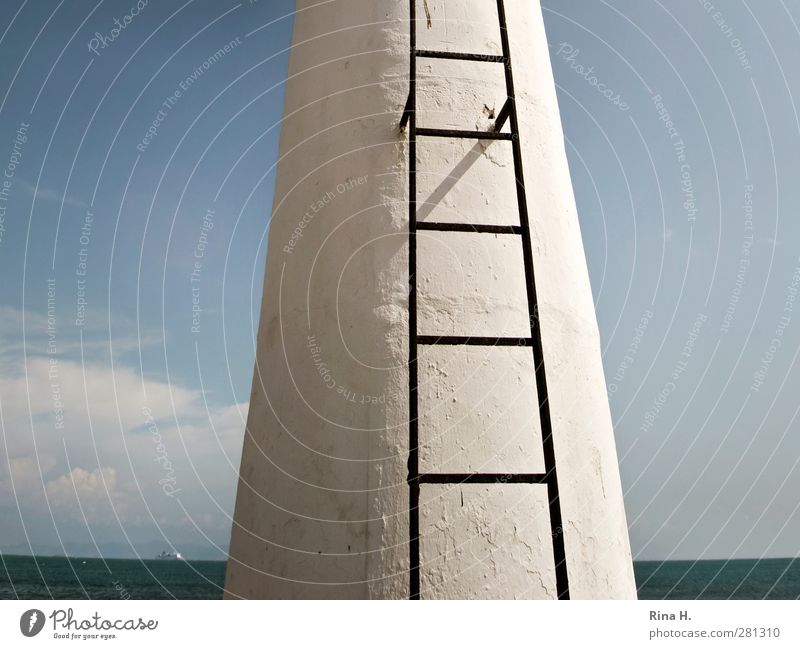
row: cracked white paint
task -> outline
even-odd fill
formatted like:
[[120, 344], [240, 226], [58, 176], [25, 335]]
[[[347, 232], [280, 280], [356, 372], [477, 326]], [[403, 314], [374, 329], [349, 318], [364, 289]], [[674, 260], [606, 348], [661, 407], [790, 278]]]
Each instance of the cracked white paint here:
[[[418, 221], [457, 223], [475, 223], [495, 225], [519, 225], [515, 180], [511, 147], [507, 144], [482, 140], [446, 139], [423, 138], [418, 140], [417, 149]], [[488, 177], [492, 182], [485, 182]]]
[[418, 328], [422, 335], [461, 335], [526, 337], [530, 335], [529, 314], [526, 293], [522, 248], [519, 236], [511, 234], [477, 235], [473, 233], [422, 231], [418, 234]]
[[[396, 130], [408, 89], [408, 3], [402, 0], [299, 0], [271, 225], [257, 358], [226, 582], [230, 596], [285, 598], [400, 598], [408, 596], [408, 454], [407, 138]], [[541, 13], [533, 0], [506, 0], [544, 344], [571, 593], [576, 598], [634, 597], [635, 591], [617, 461], [600, 357], [598, 333], [565, 153]], [[420, 512], [423, 597], [554, 597], [555, 588], [546, 489], [537, 485], [422, 486]], [[542, 459], [534, 380], [526, 350], [441, 348], [420, 354], [420, 463], [425, 471], [540, 471]], [[517, 236], [424, 232], [418, 238], [419, 333], [528, 336], [521, 248]], [[518, 225], [510, 145], [506, 142], [419, 140], [419, 220]], [[500, 64], [420, 60], [417, 125], [488, 129], [506, 97]], [[480, 0], [428, 0], [431, 28], [418, 0], [418, 47], [499, 54], [496, 3]], [[294, 236], [311, 203], [322, 205]]]
[[420, 467], [421, 472], [470, 473], [474, 472], [495, 473], [543, 473], [544, 465], [532, 354], [529, 348], [440, 346], [419, 348], [419, 405]]
[[555, 597], [555, 575], [546, 487], [539, 485], [505, 484], [501, 485], [431, 485], [425, 488], [427, 497], [421, 511], [421, 590], [423, 598], [440, 597], [443, 592], [454, 597], [475, 599], [522, 598], [546, 599]]

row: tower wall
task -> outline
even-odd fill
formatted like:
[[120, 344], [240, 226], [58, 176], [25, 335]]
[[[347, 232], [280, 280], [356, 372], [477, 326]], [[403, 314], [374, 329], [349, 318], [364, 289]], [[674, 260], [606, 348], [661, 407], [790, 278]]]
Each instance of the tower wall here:
[[[409, 596], [408, 389], [408, 137], [397, 129], [408, 91], [408, 2], [395, 0], [301, 1], [297, 3], [254, 376], [226, 581], [228, 596], [254, 598], [403, 598]], [[566, 158], [542, 17], [536, 1], [506, 0], [506, 4], [553, 431], [570, 591], [574, 598], [635, 597], [635, 587], [595, 315]], [[419, 460], [422, 473], [541, 473], [544, 465], [532, 359], [525, 348], [431, 347], [419, 349]], [[503, 483], [496, 485], [423, 485], [420, 494], [420, 583], [422, 598], [511, 597], [551, 598], [557, 594], [546, 486]], [[418, 332], [435, 335], [526, 336], [530, 333], [521, 245], [515, 235], [420, 231], [417, 240]], [[512, 156], [508, 142], [417, 139], [418, 221], [518, 224]], [[418, 59], [417, 126], [488, 131], [506, 98], [502, 64]], [[500, 54], [496, 3], [480, 0], [418, 0], [418, 48]]]

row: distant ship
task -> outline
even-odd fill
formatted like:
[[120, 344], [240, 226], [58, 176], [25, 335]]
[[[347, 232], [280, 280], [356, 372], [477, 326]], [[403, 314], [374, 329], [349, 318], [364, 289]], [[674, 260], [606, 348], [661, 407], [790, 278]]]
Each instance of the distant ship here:
[[165, 560], [184, 560], [180, 552], [172, 553], [163, 551], [158, 555], [157, 554], [156, 559]]

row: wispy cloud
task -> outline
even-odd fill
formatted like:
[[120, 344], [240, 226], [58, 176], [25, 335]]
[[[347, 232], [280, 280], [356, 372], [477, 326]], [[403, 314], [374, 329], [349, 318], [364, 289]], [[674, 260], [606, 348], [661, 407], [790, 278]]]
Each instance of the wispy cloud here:
[[[196, 524], [218, 539], [230, 522], [248, 404], [209, 404], [199, 390], [175, 383], [142, 376], [137, 366], [101, 358], [84, 361], [44, 355], [6, 356], [0, 382], [0, 515], [18, 518], [17, 506], [26, 521], [52, 521], [66, 541], [80, 537], [88, 525], [93, 534], [122, 541], [117, 521], [133, 529], [150, 529], [167, 521], [174, 527], [184, 518], [184, 508], [195, 522], [180, 523], [189, 531]], [[21, 313], [0, 307], [0, 325], [18, 323]], [[24, 319], [40, 327], [47, 320], [33, 313]], [[168, 479], [181, 504], [163, 488]], [[6, 538], [0, 530], [0, 542], [21, 542], [20, 537]], [[56, 537], [36, 538], [38, 543], [57, 543]]]
[[18, 180], [17, 184], [25, 193], [34, 198], [35, 201], [44, 201], [67, 205], [87, 209], [89, 205], [84, 201], [51, 188], [40, 186], [38, 188], [33, 184], [23, 180]]

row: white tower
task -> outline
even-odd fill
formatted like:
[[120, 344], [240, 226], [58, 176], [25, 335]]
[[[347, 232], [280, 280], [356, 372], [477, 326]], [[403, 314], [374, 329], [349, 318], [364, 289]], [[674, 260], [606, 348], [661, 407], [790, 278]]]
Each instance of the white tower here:
[[566, 157], [541, 11], [535, 0], [297, 0], [255, 371], [226, 580], [228, 598], [632, 598], [635, 587], [617, 460], [600, 356], [599, 338]]

